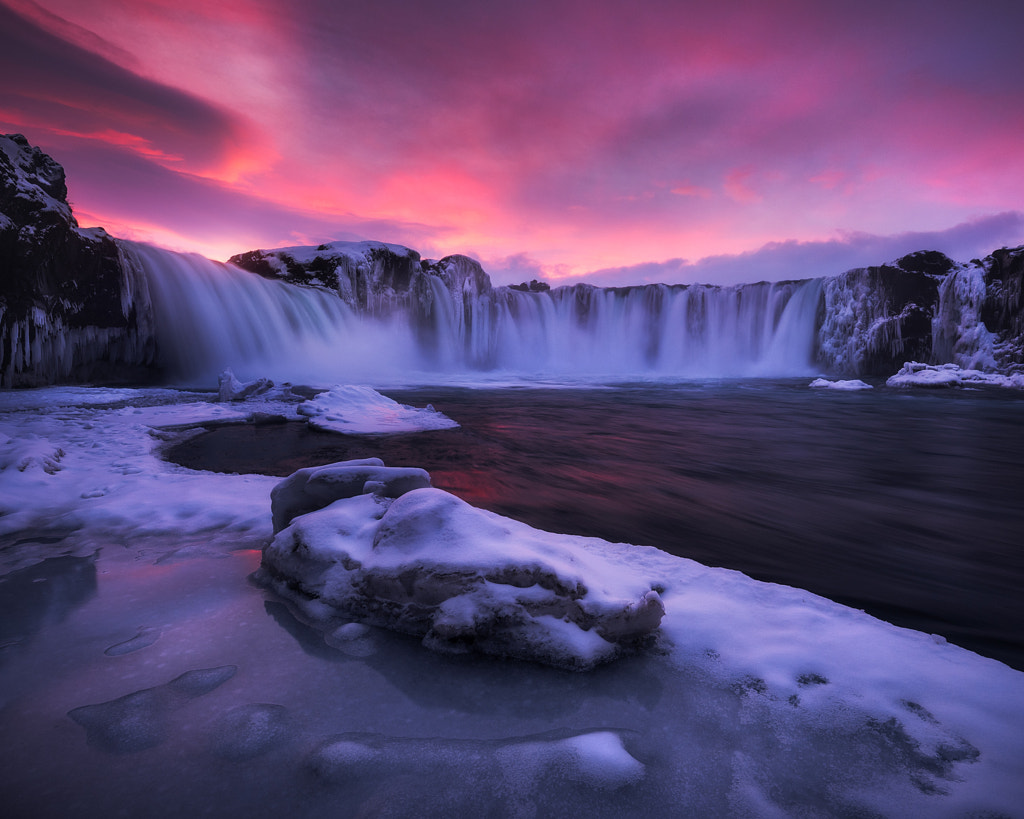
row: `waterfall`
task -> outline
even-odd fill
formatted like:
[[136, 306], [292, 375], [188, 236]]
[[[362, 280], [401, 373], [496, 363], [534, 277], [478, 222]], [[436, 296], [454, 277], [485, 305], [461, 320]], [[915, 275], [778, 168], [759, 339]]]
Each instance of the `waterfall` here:
[[580, 285], [536, 293], [489, 287], [482, 292], [467, 277], [453, 284], [429, 273], [418, 274], [401, 298], [376, 294], [372, 311], [351, 306], [335, 291], [319, 287], [302, 287], [254, 275], [231, 265], [125, 242], [125, 258], [145, 280], [156, 333], [158, 362], [173, 382], [211, 384], [222, 369], [230, 366], [242, 379], [260, 376], [310, 383], [435, 379], [441, 374], [505, 373], [518, 376], [583, 377], [691, 377], [803, 375], [811, 373], [820, 280], [725, 287], [660, 285], [609, 289]]
[[262, 278], [233, 266], [211, 261], [198, 255], [176, 253], [137, 243], [121, 242], [127, 264], [146, 280], [157, 345], [157, 362], [171, 382], [209, 386], [227, 366], [243, 379], [267, 376], [279, 380], [326, 383], [338, 380], [368, 380], [382, 372], [398, 372], [403, 365], [417, 366], [418, 361], [404, 361], [399, 357], [415, 348], [407, 323], [382, 321], [358, 316], [335, 292], [313, 287], [300, 287]]

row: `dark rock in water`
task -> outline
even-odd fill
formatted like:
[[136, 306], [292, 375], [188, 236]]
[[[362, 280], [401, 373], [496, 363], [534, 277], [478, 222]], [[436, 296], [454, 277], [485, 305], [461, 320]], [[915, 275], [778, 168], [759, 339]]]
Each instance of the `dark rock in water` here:
[[146, 380], [156, 353], [151, 316], [139, 307], [147, 302], [139, 297], [145, 282], [126, 266], [115, 241], [101, 229], [80, 230], [69, 206], [63, 168], [20, 135], [0, 136], [0, 309], [0, 386], [35, 386], [56, 382], [98, 380]]

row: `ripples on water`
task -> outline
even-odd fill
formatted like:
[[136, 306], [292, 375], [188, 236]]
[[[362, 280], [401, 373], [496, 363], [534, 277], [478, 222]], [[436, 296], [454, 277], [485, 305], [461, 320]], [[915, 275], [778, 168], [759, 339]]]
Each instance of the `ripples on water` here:
[[711, 565], [738, 569], [756, 578], [804, 588], [900, 624], [936, 634], [1024, 670], [1024, 607], [1017, 601], [1024, 581], [1021, 533], [1024, 529], [1024, 400], [1019, 394], [999, 391], [907, 392], [879, 389], [857, 393], [809, 390], [804, 381], [570, 390], [426, 388], [387, 393], [398, 401], [419, 406], [429, 403], [461, 423], [460, 429], [361, 439], [313, 431], [302, 425], [224, 427], [185, 442], [170, 453], [174, 460], [198, 468], [286, 475], [298, 467], [376, 455], [392, 466], [423, 466], [437, 485], [475, 504], [548, 530], [650, 545]]

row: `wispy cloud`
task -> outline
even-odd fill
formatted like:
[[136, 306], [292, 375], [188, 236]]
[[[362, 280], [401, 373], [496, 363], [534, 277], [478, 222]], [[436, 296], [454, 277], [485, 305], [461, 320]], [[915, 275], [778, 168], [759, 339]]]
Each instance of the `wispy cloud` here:
[[800, 242], [795, 240], [769, 243], [755, 251], [738, 254], [709, 256], [693, 262], [677, 259], [598, 270], [582, 276], [578, 280], [606, 286], [646, 283], [704, 283], [725, 285], [758, 281], [779, 281], [832, 275], [854, 268], [881, 264], [920, 250], [938, 250], [960, 262], [986, 255], [998, 247], [1024, 245], [1024, 212], [1011, 211], [969, 221], [945, 230], [910, 232], [886, 236], [847, 232], [832, 240]]
[[[485, 259], [512, 259], [524, 252], [550, 277], [605, 269], [636, 270], [645, 259], [775, 259], [764, 247], [869, 245], [849, 237], [931, 233], [1019, 208], [1024, 179], [1017, 33], [1024, 28], [1024, 6], [1018, 3], [926, 2], [836, 4], [805, 0], [734, 4], [552, 0], [497, 4], [455, 0], [385, 0], [357, 5], [318, 0], [207, 3], [195, 0], [0, 0], [0, 128], [20, 130], [66, 165], [72, 197], [82, 209], [122, 224], [154, 225], [192, 248], [267, 246], [286, 236], [360, 237], [412, 243], [431, 255], [470, 251]], [[103, 173], [89, 165], [101, 154]]]

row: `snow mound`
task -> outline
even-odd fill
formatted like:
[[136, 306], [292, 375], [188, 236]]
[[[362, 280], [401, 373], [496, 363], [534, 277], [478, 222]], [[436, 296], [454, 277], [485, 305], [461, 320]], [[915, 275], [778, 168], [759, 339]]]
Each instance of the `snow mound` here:
[[46, 439], [34, 434], [28, 434], [20, 438], [12, 438], [0, 432], [0, 472], [11, 470], [22, 472], [39, 469], [48, 474], [54, 474], [62, 469], [61, 461], [66, 455], [64, 450], [54, 445]]
[[823, 378], [817, 378], [808, 385], [812, 388], [819, 389], [830, 389], [844, 391], [855, 391], [873, 389], [872, 385], [870, 385], [859, 379], [830, 381]]
[[906, 362], [899, 372], [887, 379], [886, 386], [899, 387], [943, 388], [965, 386], [991, 386], [1024, 389], [1024, 374], [1019, 373], [1008, 375], [988, 373], [973, 369], [965, 369], [956, 364], [931, 365], [918, 362]]
[[[473, 507], [441, 489], [423, 488], [407, 492], [395, 500], [367, 493], [339, 500], [322, 509], [296, 517], [263, 551], [263, 575], [280, 593], [305, 600], [314, 599], [331, 612], [422, 637], [426, 647], [456, 654], [471, 651], [534, 661], [570, 669], [589, 669], [641, 644], [659, 627], [665, 609], [653, 578], [605, 555], [600, 540], [548, 533]], [[342, 471], [353, 468], [341, 463], [334, 468]]]
[[424, 408], [416, 408], [398, 403], [367, 386], [349, 385], [338, 385], [299, 406], [297, 410], [300, 415], [307, 417], [309, 425], [319, 429], [350, 434], [367, 434], [398, 433], [455, 428], [458, 424], [429, 405]]
[[335, 501], [366, 493], [371, 493], [394, 499], [411, 490], [430, 486], [429, 474], [420, 468], [388, 468], [377, 458], [341, 462], [321, 467], [301, 468], [276, 486], [271, 493], [271, 502], [273, 525], [275, 534], [287, 526], [295, 517], [325, 507]]

